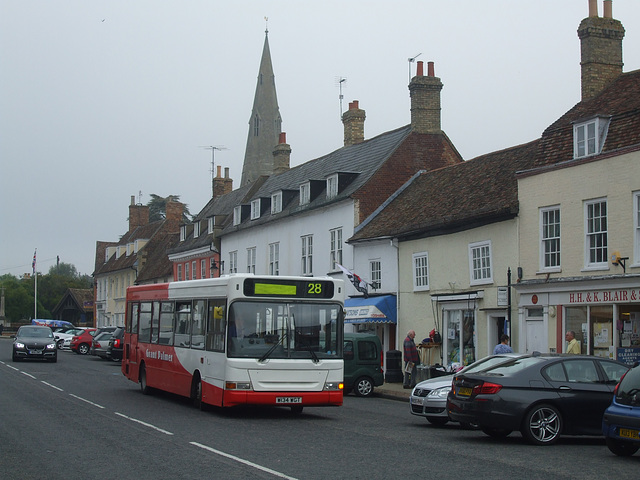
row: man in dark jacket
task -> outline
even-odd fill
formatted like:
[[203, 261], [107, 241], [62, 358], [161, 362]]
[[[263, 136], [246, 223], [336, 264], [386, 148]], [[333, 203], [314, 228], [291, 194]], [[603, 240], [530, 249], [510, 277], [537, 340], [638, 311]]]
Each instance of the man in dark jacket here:
[[[403, 383], [403, 388], [408, 389], [414, 387], [416, 383], [417, 371], [417, 367], [420, 363], [419, 355], [414, 340], [416, 331], [410, 330], [407, 334], [403, 345], [405, 365]], [[411, 367], [410, 363], [414, 364]]]

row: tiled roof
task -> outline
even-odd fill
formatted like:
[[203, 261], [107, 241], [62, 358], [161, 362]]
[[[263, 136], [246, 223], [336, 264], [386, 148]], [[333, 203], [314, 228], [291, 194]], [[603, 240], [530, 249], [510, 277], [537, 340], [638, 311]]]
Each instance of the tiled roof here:
[[138, 256], [143, 255], [144, 261], [141, 269], [139, 269], [136, 281], [138, 283], [148, 282], [155, 279], [173, 276], [173, 263], [168, 259], [167, 250], [178, 242], [179, 238], [179, 233], [168, 233], [160, 230], [138, 253]]
[[514, 217], [518, 211], [517, 181], [514, 173], [532, 165], [536, 156], [539, 140], [481, 156], [463, 163], [420, 174], [413, 178], [404, 189], [373, 217], [364, 222], [349, 241], [355, 241], [383, 237], [423, 237], [455, 232], [479, 225]]
[[535, 166], [541, 166], [573, 160], [573, 123], [590, 119], [597, 115], [610, 116], [611, 120], [603, 148], [602, 153], [614, 151], [624, 147], [640, 143], [640, 69], [627, 73], [623, 73], [598, 95], [590, 99], [580, 102], [546, 129], [542, 135], [540, 155]]

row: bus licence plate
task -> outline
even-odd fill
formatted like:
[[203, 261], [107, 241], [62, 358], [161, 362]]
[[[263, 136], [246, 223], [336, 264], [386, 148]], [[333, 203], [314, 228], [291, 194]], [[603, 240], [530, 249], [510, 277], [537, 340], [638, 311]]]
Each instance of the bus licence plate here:
[[620, 428], [619, 432], [619, 436], [621, 437], [633, 439], [637, 440], [640, 439], [639, 431], [637, 430], [628, 429], [624, 428]]
[[276, 403], [279, 404], [298, 404], [302, 403], [302, 397], [276, 397]]

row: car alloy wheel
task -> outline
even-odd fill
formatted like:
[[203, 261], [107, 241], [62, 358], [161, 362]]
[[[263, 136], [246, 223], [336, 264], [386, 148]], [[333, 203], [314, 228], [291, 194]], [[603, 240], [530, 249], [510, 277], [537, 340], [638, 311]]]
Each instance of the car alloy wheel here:
[[374, 389], [373, 382], [370, 378], [366, 377], [361, 377], [356, 380], [355, 386], [355, 395], [362, 397], [368, 397], [372, 395]]
[[562, 419], [558, 410], [554, 407], [550, 405], [537, 405], [529, 411], [525, 417], [522, 430], [522, 434], [526, 440], [533, 444], [540, 445], [551, 445], [557, 441], [562, 431]]
[[82, 355], [86, 355], [89, 351], [89, 347], [88, 345], [83, 343], [84, 344], [79, 345], [78, 350], [78, 352]]

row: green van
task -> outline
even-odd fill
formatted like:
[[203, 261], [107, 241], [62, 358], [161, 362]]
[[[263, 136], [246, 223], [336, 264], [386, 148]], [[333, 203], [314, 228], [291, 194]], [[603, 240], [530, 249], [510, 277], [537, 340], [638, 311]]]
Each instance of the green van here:
[[373, 395], [374, 387], [383, 385], [384, 379], [382, 367], [382, 345], [377, 335], [370, 333], [344, 333], [344, 393], [347, 394], [353, 390], [357, 396], [366, 397]]

